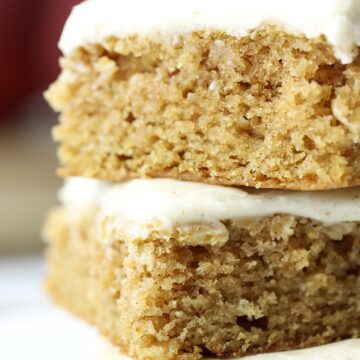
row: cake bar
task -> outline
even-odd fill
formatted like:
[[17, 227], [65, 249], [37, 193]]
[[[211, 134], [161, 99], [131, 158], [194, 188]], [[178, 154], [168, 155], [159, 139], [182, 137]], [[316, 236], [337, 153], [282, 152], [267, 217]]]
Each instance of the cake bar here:
[[[59, 175], [67, 178], [60, 194], [60, 206], [51, 212], [46, 223], [45, 236], [48, 243], [48, 274], [46, 286], [52, 299], [93, 324], [126, 354], [137, 360], [192, 360], [207, 357], [233, 357], [298, 349], [360, 336], [360, 224], [360, 0], [222, 0], [145, 1], [87, 0], [73, 9], [60, 40], [62, 73], [44, 96], [61, 117], [52, 135], [59, 144]], [[315, 349], [313, 356], [328, 360], [329, 352]], [[347, 346], [342, 342], [334, 356]]]
[[[54, 300], [95, 325], [127, 354], [136, 359], [199, 359], [205, 356], [238, 356], [275, 351], [297, 349], [351, 337], [359, 337], [360, 304], [360, 256], [360, 201], [358, 189], [316, 194], [268, 191], [258, 194], [230, 188], [168, 180], [136, 180], [121, 184], [110, 184], [88, 179], [69, 179], [61, 193], [62, 206], [51, 213], [47, 225], [49, 271], [47, 289]], [[256, 208], [259, 216], [252, 215]]]
[[46, 96], [53, 108], [61, 113], [61, 122], [54, 132], [54, 137], [60, 144], [60, 175], [93, 177], [113, 181], [144, 177], [164, 177], [226, 185], [313, 190], [360, 185], [359, 154], [360, 108], [360, 59], [359, 54], [360, 0], [303, 0], [209, 1], [205, 0], [173, 2], [163, 0], [122, 2], [117, 0], [89, 0], [78, 6], [68, 20], [60, 44], [65, 56], [61, 61], [62, 73]]

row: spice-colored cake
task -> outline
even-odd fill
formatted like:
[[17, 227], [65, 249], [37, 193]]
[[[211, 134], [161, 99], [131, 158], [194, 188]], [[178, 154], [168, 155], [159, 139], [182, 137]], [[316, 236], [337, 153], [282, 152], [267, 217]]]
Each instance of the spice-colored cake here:
[[[64, 56], [61, 61], [62, 73], [46, 94], [49, 103], [60, 115], [60, 123], [54, 130], [54, 139], [59, 142], [60, 176], [69, 177], [60, 194], [61, 206], [51, 212], [47, 221], [45, 235], [48, 242], [48, 268], [47, 289], [54, 300], [93, 324], [124, 352], [136, 360], [179, 360], [249, 355], [302, 348], [360, 336], [360, 186], [360, 132], [360, 0], [221, 0], [146, 1], [88, 0], [75, 8], [66, 25], [60, 43]], [[316, 358], [328, 360], [327, 352], [315, 350]]]
[[[360, 222], [349, 221], [360, 217], [360, 190], [348, 190], [327, 194], [313, 194], [311, 200], [307, 194], [269, 192], [249, 194], [240, 190], [166, 180], [140, 180], [118, 185], [109, 185], [90, 180], [69, 180], [62, 193], [63, 206], [52, 213], [47, 224], [47, 236], [50, 240], [48, 289], [53, 299], [94, 324], [125, 352], [137, 359], [198, 359], [205, 355], [229, 356], [295, 349], [360, 335], [360, 294], [358, 290], [360, 285]], [[257, 209], [259, 217], [250, 216]], [[302, 214], [316, 218], [294, 216]], [[288, 208], [288, 215], [280, 210]]]
[[46, 95], [54, 109], [61, 112], [61, 123], [55, 130], [55, 139], [60, 142], [60, 174], [64, 176], [89, 176], [115, 181], [139, 177], [167, 177], [221, 184], [309, 190], [352, 186], [360, 183], [359, 156], [360, 106], [359, 1], [278, 1], [184, 1], [177, 3], [166, 1], [132, 1], [125, 4], [116, 0], [92, 0], [80, 5], [70, 18], [60, 43], [66, 57], [62, 60], [62, 74]]

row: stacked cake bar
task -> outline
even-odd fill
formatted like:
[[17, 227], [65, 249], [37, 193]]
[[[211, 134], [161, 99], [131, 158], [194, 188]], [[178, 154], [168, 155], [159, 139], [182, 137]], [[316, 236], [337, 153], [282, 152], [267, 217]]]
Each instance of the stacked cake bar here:
[[88, 0], [75, 8], [66, 25], [60, 43], [63, 52], [62, 73], [46, 94], [50, 106], [61, 113], [60, 123], [54, 130], [54, 139], [59, 142], [60, 175], [67, 178], [60, 194], [61, 206], [50, 213], [45, 231], [48, 242], [48, 290], [53, 299], [93, 324], [126, 354], [138, 360], [176, 359], [239, 356], [302, 348], [360, 336], [360, 187], [360, 128], [360, 0], [354, 0], [197, 0], [176, 2], [165, 0]]

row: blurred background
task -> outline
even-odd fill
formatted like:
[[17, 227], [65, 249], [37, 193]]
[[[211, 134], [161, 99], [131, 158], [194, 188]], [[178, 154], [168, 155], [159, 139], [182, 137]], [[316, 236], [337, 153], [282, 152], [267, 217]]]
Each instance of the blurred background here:
[[62, 181], [55, 176], [56, 162], [56, 147], [51, 138], [51, 128], [56, 124], [57, 115], [53, 113], [43, 99], [43, 93], [59, 74], [58, 60], [60, 56], [57, 45], [64, 23], [72, 8], [80, 0], [0, 0], [0, 359], [13, 360], [35, 359], [40, 360], [106, 360], [123, 360], [115, 349], [99, 336], [95, 330], [69, 314], [51, 304], [41, 287], [47, 269], [42, 257], [44, 245], [41, 238], [41, 230], [47, 211], [57, 203], [57, 192]]
[[0, 172], [0, 256], [12, 254], [27, 254], [41, 251], [42, 244], [40, 235], [42, 223], [47, 210], [56, 203], [56, 192], [62, 181], [55, 177], [56, 161], [56, 147], [52, 142], [50, 132], [52, 127], [56, 122], [57, 115], [51, 111], [42, 96], [50, 82], [54, 81], [59, 73], [58, 60], [60, 55], [57, 45], [64, 23], [72, 8], [80, 0], [0, 0]]

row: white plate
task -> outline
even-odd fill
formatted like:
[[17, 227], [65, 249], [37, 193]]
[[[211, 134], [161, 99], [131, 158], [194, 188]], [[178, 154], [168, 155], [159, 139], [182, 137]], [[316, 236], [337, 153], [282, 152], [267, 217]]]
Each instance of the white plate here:
[[[41, 282], [43, 277], [42, 262], [40, 258], [0, 259], [0, 360], [124, 360], [128, 358], [119, 354], [117, 350], [105, 340], [92, 328], [49, 303], [41, 291]], [[360, 340], [351, 340], [311, 349], [242, 358], [249, 360], [360, 360]]]
[[126, 358], [120, 355], [114, 348], [98, 335], [94, 329], [51, 304], [42, 293], [41, 284], [43, 276], [42, 263], [40, 258], [24, 258], [20, 259], [0, 260], [0, 360], [22, 360], [26, 359], [35, 360], [121, 360]]

